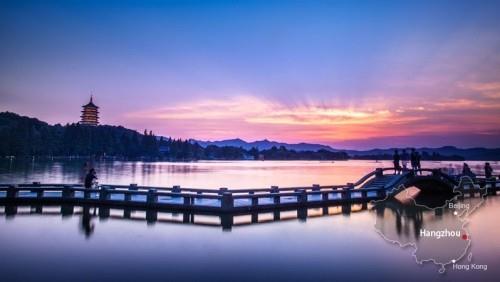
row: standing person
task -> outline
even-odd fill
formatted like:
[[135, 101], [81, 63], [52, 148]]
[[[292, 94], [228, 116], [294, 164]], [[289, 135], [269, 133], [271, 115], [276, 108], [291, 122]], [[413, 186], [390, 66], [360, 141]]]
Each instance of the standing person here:
[[414, 172], [416, 172], [417, 168], [417, 164], [416, 157], [417, 159], [415, 148], [412, 148], [411, 151], [410, 157], [410, 161], [411, 167]]
[[488, 179], [492, 178], [493, 170], [489, 162], [486, 162], [484, 167], [485, 175], [486, 179]]
[[89, 189], [92, 188], [94, 182], [97, 178], [96, 174], [95, 169], [91, 168], [87, 174], [85, 178], [85, 184], [84, 182], [85, 188]]
[[476, 176], [471, 170], [467, 163], [464, 163], [463, 166], [462, 172], [462, 176], [467, 176], [471, 178], [471, 179], [475, 179]]
[[401, 157], [403, 169], [403, 171], [406, 171], [408, 166], [409, 155], [408, 154], [404, 148], [402, 151]]
[[400, 156], [397, 149], [394, 151], [393, 160], [394, 170], [394, 174], [399, 174], [401, 170], [400, 163]]
[[422, 174], [421, 167], [421, 156], [419, 152], [417, 150], [416, 153], [415, 158], [417, 171], [421, 174]]

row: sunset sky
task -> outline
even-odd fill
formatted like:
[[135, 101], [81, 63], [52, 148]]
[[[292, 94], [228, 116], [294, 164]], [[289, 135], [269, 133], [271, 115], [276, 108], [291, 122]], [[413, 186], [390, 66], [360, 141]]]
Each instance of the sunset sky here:
[[363, 149], [376, 147], [419, 146], [500, 147], [500, 1], [210, 1], [3, 1], [0, 6], [0, 111], [9, 111], [38, 118], [53, 124], [78, 122], [82, 104], [88, 102], [91, 91], [101, 109], [101, 123], [123, 126], [139, 130], [150, 129], [159, 135], [206, 140], [241, 138], [249, 141], [267, 139], [286, 142], [309, 142], [326, 144], [339, 148]]

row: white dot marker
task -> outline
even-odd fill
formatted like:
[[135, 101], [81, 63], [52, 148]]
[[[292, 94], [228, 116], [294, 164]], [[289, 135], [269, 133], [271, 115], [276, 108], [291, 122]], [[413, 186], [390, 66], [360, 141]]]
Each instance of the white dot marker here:
[[456, 262], [456, 260], [452, 260], [452, 263], [455, 264]]
[[459, 214], [458, 213], [457, 211], [453, 211], [455, 212], [453, 213], [455, 216]]

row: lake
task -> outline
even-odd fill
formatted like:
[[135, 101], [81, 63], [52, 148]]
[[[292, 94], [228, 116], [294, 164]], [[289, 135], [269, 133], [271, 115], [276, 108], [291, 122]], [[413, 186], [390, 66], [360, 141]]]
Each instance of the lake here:
[[[211, 161], [187, 162], [132, 162], [110, 161], [97, 162], [90, 164], [96, 169], [100, 184], [122, 184], [127, 185], [131, 183], [147, 186], [169, 186], [177, 185], [190, 188], [263, 188], [275, 185], [283, 187], [308, 186], [314, 184], [327, 185], [354, 182], [377, 167], [392, 167], [392, 161], [372, 161], [351, 160], [347, 161]], [[24, 161], [18, 160], [10, 161], [4, 158], [0, 163], [0, 183], [30, 183], [34, 181], [45, 183], [81, 183], [84, 176], [84, 160], [49, 161]], [[438, 162], [422, 161], [422, 168], [447, 168], [451, 167], [460, 172], [463, 162]], [[468, 162], [471, 168], [481, 173], [484, 162]], [[500, 168], [500, 163], [491, 163], [497, 172]]]
[[[455, 271], [448, 269], [445, 274], [439, 274], [437, 266], [432, 263], [417, 264], [412, 256], [413, 248], [401, 248], [384, 240], [374, 227], [377, 219], [390, 230], [398, 230], [395, 212], [388, 208], [381, 214], [369, 206], [353, 205], [351, 212], [343, 212], [339, 206], [326, 209], [308, 209], [305, 217], [298, 218], [301, 211], [281, 211], [278, 217], [272, 213], [258, 214], [258, 223], [254, 223], [245, 215], [236, 217], [230, 230], [221, 228], [219, 216], [195, 215], [195, 224], [183, 224], [183, 213], [159, 213], [156, 223], [147, 223], [144, 212], [112, 209], [107, 217], [102, 217], [100, 208], [72, 206], [72, 215], [63, 214], [64, 207], [55, 206], [33, 207], [0, 207], [0, 249], [3, 260], [0, 266], [1, 281], [269, 281], [423, 281], [498, 281], [500, 260], [499, 226], [500, 198], [492, 195], [471, 217], [467, 227], [472, 239], [471, 250], [473, 263], [489, 265], [487, 271]], [[353, 161], [324, 162], [284, 161], [239, 161], [229, 162], [165, 163], [119, 162], [98, 162], [94, 164], [101, 184], [122, 184], [137, 183], [141, 185], [164, 186], [180, 185], [184, 187], [207, 188], [251, 188], [255, 187], [341, 184], [355, 181], [376, 167], [389, 167], [391, 162]], [[82, 175], [82, 161], [46, 162], [24, 162], [3, 160], [0, 167], [0, 183], [20, 183], [38, 181], [45, 183], [79, 183]], [[460, 162], [423, 162], [424, 167], [460, 167]], [[438, 220], [447, 220], [447, 216], [437, 217], [424, 212], [422, 225]], [[403, 219], [401, 236], [405, 236], [405, 230], [410, 223]], [[478, 169], [482, 162], [468, 162], [472, 167]], [[122, 217], [125, 212], [130, 212], [129, 218]], [[498, 163], [493, 166], [498, 171]]]

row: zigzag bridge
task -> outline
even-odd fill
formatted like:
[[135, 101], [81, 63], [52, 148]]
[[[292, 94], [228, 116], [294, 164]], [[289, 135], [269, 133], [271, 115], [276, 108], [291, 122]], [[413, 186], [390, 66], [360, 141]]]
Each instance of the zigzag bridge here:
[[482, 178], [472, 181], [459, 183], [458, 178], [447, 174], [438, 169], [423, 169], [417, 173], [410, 171], [405, 171], [400, 174], [394, 174], [393, 168], [378, 168], [363, 177], [358, 182], [341, 185], [278, 188], [276, 185], [269, 188], [251, 189], [200, 189], [175, 187], [148, 187], [131, 184], [127, 186], [115, 185], [102, 185], [93, 189], [86, 189], [80, 184], [43, 184], [36, 182], [29, 184], [0, 184], [0, 205], [20, 205], [25, 204], [52, 205], [57, 204], [109, 206], [111, 207], [168, 210], [186, 212], [219, 213], [246, 213], [251, 212], [293, 209], [334, 205], [365, 204], [372, 201], [384, 199], [389, 196], [393, 196], [404, 188], [413, 186], [418, 188], [424, 193], [456, 193], [460, 191], [471, 196], [486, 190], [491, 194], [496, 194], [500, 187], [499, 180], [486, 180]]

